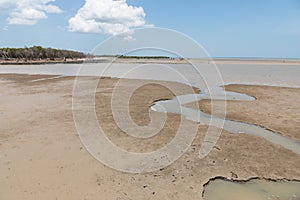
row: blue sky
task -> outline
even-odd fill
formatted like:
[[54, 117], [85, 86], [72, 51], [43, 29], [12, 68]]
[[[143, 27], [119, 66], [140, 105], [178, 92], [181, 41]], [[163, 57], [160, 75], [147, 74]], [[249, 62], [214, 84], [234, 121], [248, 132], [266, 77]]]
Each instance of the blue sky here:
[[[98, 44], [108, 38], [125, 30], [148, 26], [162, 27], [176, 30], [190, 36], [203, 46], [212, 57], [253, 57], [286, 58], [300, 58], [300, 0], [250, 0], [246, 1], [232, 0], [212, 0], [208, 1], [196, 0], [183, 1], [167, 0], [160, 1], [154, 0], [121, 0], [124, 10], [120, 10], [117, 4], [113, 2], [109, 5], [112, 0], [86, 0], [62, 0], [49, 1], [44, 5], [40, 4], [36, 6], [32, 4], [24, 3], [24, 0], [4, 0], [0, 0], [0, 46], [20, 47], [36, 45], [89, 52]], [[88, 20], [94, 16], [96, 22], [108, 22], [108, 26], [89, 24]], [[119, 20], [124, 21], [125, 26], [117, 27], [114, 23]], [[26, 0], [35, 3], [40, 0]], [[116, 8], [113, 15], [111, 10]], [[88, 13], [91, 17], [84, 17]], [[32, 21], [23, 21], [27, 19]]]

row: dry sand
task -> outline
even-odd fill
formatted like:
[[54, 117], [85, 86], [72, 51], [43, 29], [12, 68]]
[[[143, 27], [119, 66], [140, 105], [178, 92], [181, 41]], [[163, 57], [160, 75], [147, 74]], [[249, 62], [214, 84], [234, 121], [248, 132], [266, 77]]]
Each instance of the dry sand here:
[[[202, 199], [203, 184], [215, 176], [234, 177], [238, 179], [247, 179], [253, 177], [261, 177], [277, 179], [300, 179], [300, 156], [279, 146], [273, 144], [258, 137], [244, 134], [236, 135], [224, 131], [215, 148], [205, 159], [199, 160], [198, 155], [199, 148], [207, 130], [206, 126], [199, 127], [197, 136], [192, 145], [182, 157], [170, 166], [152, 173], [140, 174], [130, 174], [117, 171], [106, 166], [93, 158], [81, 143], [76, 131], [72, 116], [72, 93], [74, 78], [68, 77], [32, 82], [30, 81], [48, 77], [50, 76], [0, 75], [0, 199], [11, 200], [23, 199], [36, 200], [45, 199], [96, 200], [102, 200], [180, 199], [189, 200]], [[169, 113], [165, 126], [159, 134], [151, 139], [143, 140], [130, 137], [116, 127], [109, 107], [112, 89], [119, 79], [101, 78], [101, 85], [97, 88], [96, 101], [96, 110], [99, 121], [103, 123], [110, 139], [119, 146], [131, 151], [150, 151], [160, 147], [172, 139], [177, 129], [181, 116]], [[256, 112], [263, 113], [259, 108], [264, 107], [268, 115], [277, 116], [281, 107], [287, 105], [295, 109], [299, 108], [294, 98], [294, 90], [270, 87], [267, 92], [260, 92], [252, 113], [231, 114], [239, 120], [244, 120], [241, 115], [245, 114], [255, 120], [258, 116]], [[169, 98], [173, 98], [173, 93], [157, 84], [148, 84], [137, 90], [130, 100], [132, 118], [140, 125], [146, 125], [149, 121], [149, 107], [155, 100]], [[274, 123], [274, 118], [259, 116], [270, 129], [275, 129], [296, 139], [297, 125], [289, 124], [280, 119]], [[232, 86], [250, 94], [254, 87], [256, 92], [267, 87], [255, 86]], [[183, 93], [188, 90], [185, 85], [177, 83], [167, 83], [175, 85], [179, 92]], [[281, 102], [283, 91], [287, 95], [291, 95], [291, 101], [287, 104]], [[126, 80], [124, 86], [124, 93], [128, 85], [144, 82], [140, 80]], [[283, 112], [279, 114], [284, 118], [289, 118], [297, 112]], [[236, 108], [243, 106], [238, 102], [228, 108], [229, 114]], [[84, 81], [88, 82], [94, 78], [84, 77]], [[187, 120], [187, 124], [193, 125], [195, 123]], [[270, 100], [282, 103], [269, 103]], [[270, 91], [278, 95], [269, 95]], [[210, 105], [201, 105], [202, 109]], [[299, 120], [299, 116], [295, 116], [295, 120]]]

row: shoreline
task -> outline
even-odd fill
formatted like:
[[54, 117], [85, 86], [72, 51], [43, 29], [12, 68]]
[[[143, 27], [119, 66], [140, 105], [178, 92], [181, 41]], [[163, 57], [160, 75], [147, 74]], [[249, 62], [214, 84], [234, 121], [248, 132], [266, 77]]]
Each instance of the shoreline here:
[[100, 63], [108, 63], [112, 62], [121, 63], [138, 63], [145, 64], [149, 63], [177, 64], [200, 63], [205, 63], [209, 64], [213, 63], [218, 64], [275, 64], [300, 65], [300, 59], [287, 59], [281, 58], [277, 59], [257, 58], [218, 58], [200, 59], [186, 58], [188, 59], [172, 58], [165, 58], [161, 59], [161, 58], [157, 59], [153, 58], [128, 58], [106, 57], [97, 57], [94, 59], [69, 59], [65, 61], [63, 60], [34, 60], [24, 61], [23, 59], [17, 60], [0, 60], [0, 65], [34, 65], [57, 64], [67, 64]]

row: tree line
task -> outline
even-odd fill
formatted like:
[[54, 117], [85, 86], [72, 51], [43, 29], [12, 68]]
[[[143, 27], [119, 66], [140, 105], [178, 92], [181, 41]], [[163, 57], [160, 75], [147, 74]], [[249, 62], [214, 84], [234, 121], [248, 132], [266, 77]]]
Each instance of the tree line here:
[[172, 59], [171, 57], [165, 56], [134, 56], [122, 55], [118, 55], [115, 57], [121, 58], [136, 59]]
[[88, 56], [81, 52], [74, 51], [68, 50], [63, 50], [52, 48], [44, 48], [40, 46], [32, 46], [34, 47], [14, 48], [0, 48], [0, 59], [5, 60], [19, 59], [32, 60], [46, 59], [55, 60], [75, 59], [82, 58], [86, 58], [84, 57]]

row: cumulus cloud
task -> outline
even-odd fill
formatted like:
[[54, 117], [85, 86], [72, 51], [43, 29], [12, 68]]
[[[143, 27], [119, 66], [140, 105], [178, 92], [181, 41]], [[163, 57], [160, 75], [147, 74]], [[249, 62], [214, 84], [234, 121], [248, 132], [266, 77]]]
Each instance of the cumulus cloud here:
[[33, 25], [37, 23], [39, 20], [47, 18], [47, 14], [50, 13], [58, 13], [62, 12], [60, 8], [52, 3], [56, 0], [0, 0], [0, 7], [9, 9], [10, 11], [9, 17], [7, 18], [8, 24], [12, 24]]
[[[127, 4], [126, 0], [86, 0], [84, 6], [78, 10], [77, 14], [73, 17], [69, 19], [69, 30], [73, 32], [96, 33], [102, 33], [114, 35], [130, 31], [129, 29], [143, 26], [146, 24], [145, 19], [146, 15], [142, 7], [137, 7], [131, 6]], [[129, 37], [126, 39], [130, 40], [133, 39]]]

